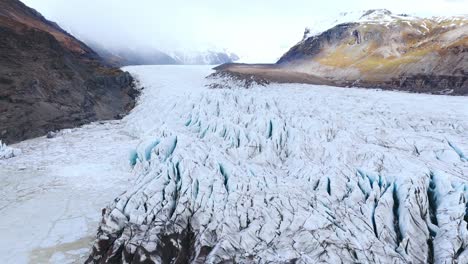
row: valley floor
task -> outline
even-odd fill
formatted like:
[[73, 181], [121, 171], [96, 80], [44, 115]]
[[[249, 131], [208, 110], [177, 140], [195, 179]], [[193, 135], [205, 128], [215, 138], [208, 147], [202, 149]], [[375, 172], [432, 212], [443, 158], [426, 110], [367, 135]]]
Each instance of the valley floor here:
[[[254, 262], [282, 261], [348, 263], [422, 263], [429, 260], [457, 259], [461, 264], [468, 260], [468, 235], [465, 217], [468, 195], [468, 98], [297, 84], [276, 84], [248, 89], [207, 89], [205, 77], [212, 72], [209, 67], [187, 66], [140, 66], [126, 68], [140, 81], [143, 91], [137, 106], [124, 120], [98, 123], [61, 132], [53, 139], [39, 138], [13, 145], [23, 151], [20, 156], [0, 161], [0, 254], [3, 263], [81, 263], [88, 255], [105, 206], [102, 242], [107, 236], [118, 240], [109, 242], [111, 246], [126, 245], [124, 251], [140, 259], [166, 260], [181, 251], [187, 252], [186, 258], [212, 263], [223, 261]], [[92, 261], [120, 254], [95, 246]], [[181, 242], [168, 247], [167, 238], [180, 242], [190, 234], [192, 244], [188, 249]]]

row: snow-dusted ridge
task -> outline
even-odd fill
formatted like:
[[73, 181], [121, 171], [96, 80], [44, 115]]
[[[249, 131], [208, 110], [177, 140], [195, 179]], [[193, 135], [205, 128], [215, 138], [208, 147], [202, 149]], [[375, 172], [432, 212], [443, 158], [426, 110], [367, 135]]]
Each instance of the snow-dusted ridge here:
[[434, 22], [435, 23], [441, 23], [446, 22], [447, 27], [466, 24], [468, 19], [468, 15], [445, 16], [421, 17], [411, 14], [395, 14], [388, 10], [384, 9], [374, 9], [370, 10], [365, 10], [345, 12], [339, 14], [339, 16], [315, 21], [308, 27], [306, 29], [303, 40], [321, 34], [321, 33], [338, 25], [348, 23], [358, 23], [371, 25], [373, 24], [389, 26], [392, 23], [400, 22], [409, 24], [414, 23], [419, 27], [428, 30], [426, 23]]
[[135, 183], [105, 209], [89, 264], [110, 261], [129, 263], [420, 263], [468, 262], [467, 204], [468, 198], [468, 167], [466, 153], [468, 149], [468, 106], [466, 97], [453, 97], [290, 84], [242, 89], [208, 89], [203, 78], [209, 71], [205, 68], [183, 67], [128, 67], [145, 88], [139, 105], [125, 120], [128, 131], [142, 139], [127, 162], [134, 166]]

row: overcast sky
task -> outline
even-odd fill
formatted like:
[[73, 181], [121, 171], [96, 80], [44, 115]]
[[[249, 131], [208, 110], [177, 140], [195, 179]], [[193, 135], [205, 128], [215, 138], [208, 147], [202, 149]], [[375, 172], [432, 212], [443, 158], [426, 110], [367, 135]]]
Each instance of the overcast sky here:
[[136, 49], [154, 47], [164, 50], [172, 50], [177, 49], [194, 50], [212, 48], [226, 48], [240, 55], [263, 61], [274, 60], [291, 46], [301, 39], [305, 26], [314, 26], [314, 21], [336, 16], [341, 12], [381, 8], [385, 8], [397, 13], [407, 13], [423, 16], [468, 14], [468, 0], [322, 0], [318, 1], [308, 0], [239, 0], [233, 1], [219, 0], [22, 0], [28, 5], [36, 9], [49, 19], [59, 23], [63, 28], [81, 39], [99, 42], [109, 47], [128, 47]]

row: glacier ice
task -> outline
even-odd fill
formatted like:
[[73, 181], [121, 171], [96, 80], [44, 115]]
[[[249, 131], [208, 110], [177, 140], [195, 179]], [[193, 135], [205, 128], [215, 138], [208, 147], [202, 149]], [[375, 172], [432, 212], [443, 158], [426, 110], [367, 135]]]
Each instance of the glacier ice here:
[[8, 159], [19, 155], [23, 152], [19, 149], [10, 147], [5, 144], [0, 140], [0, 160], [3, 159]]
[[102, 221], [88, 263], [225, 263], [468, 263], [467, 209], [468, 205], [467, 162], [462, 153], [468, 148], [466, 133], [468, 122], [466, 98], [424, 95], [303, 85], [283, 85], [255, 86], [248, 89], [208, 89], [201, 81], [203, 71], [162, 68], [154, 67], [127, 68], [146, 86], [140, 103], [126, 121], [131, 130], [143, 138], [134, 155], [134, 184], [103, 211]]

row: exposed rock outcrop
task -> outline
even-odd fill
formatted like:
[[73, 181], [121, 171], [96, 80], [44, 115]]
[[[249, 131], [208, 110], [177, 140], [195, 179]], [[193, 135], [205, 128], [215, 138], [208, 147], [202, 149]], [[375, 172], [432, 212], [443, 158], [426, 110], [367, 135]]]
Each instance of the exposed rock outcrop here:
[[98, 120], [118, 118], [133, 107], [137, 93], [133, 84], [133, 79], [129, 74], [117, 69], [104, 66], [99, 56], [87, 46], [63, 30], [54, 23], [47, 20], [36, 11], [16, 0], [0, 0], [0, 138], [7, 143], [11, 143], [26, 139], [43, 135], [50, 131], [76, 126]]

